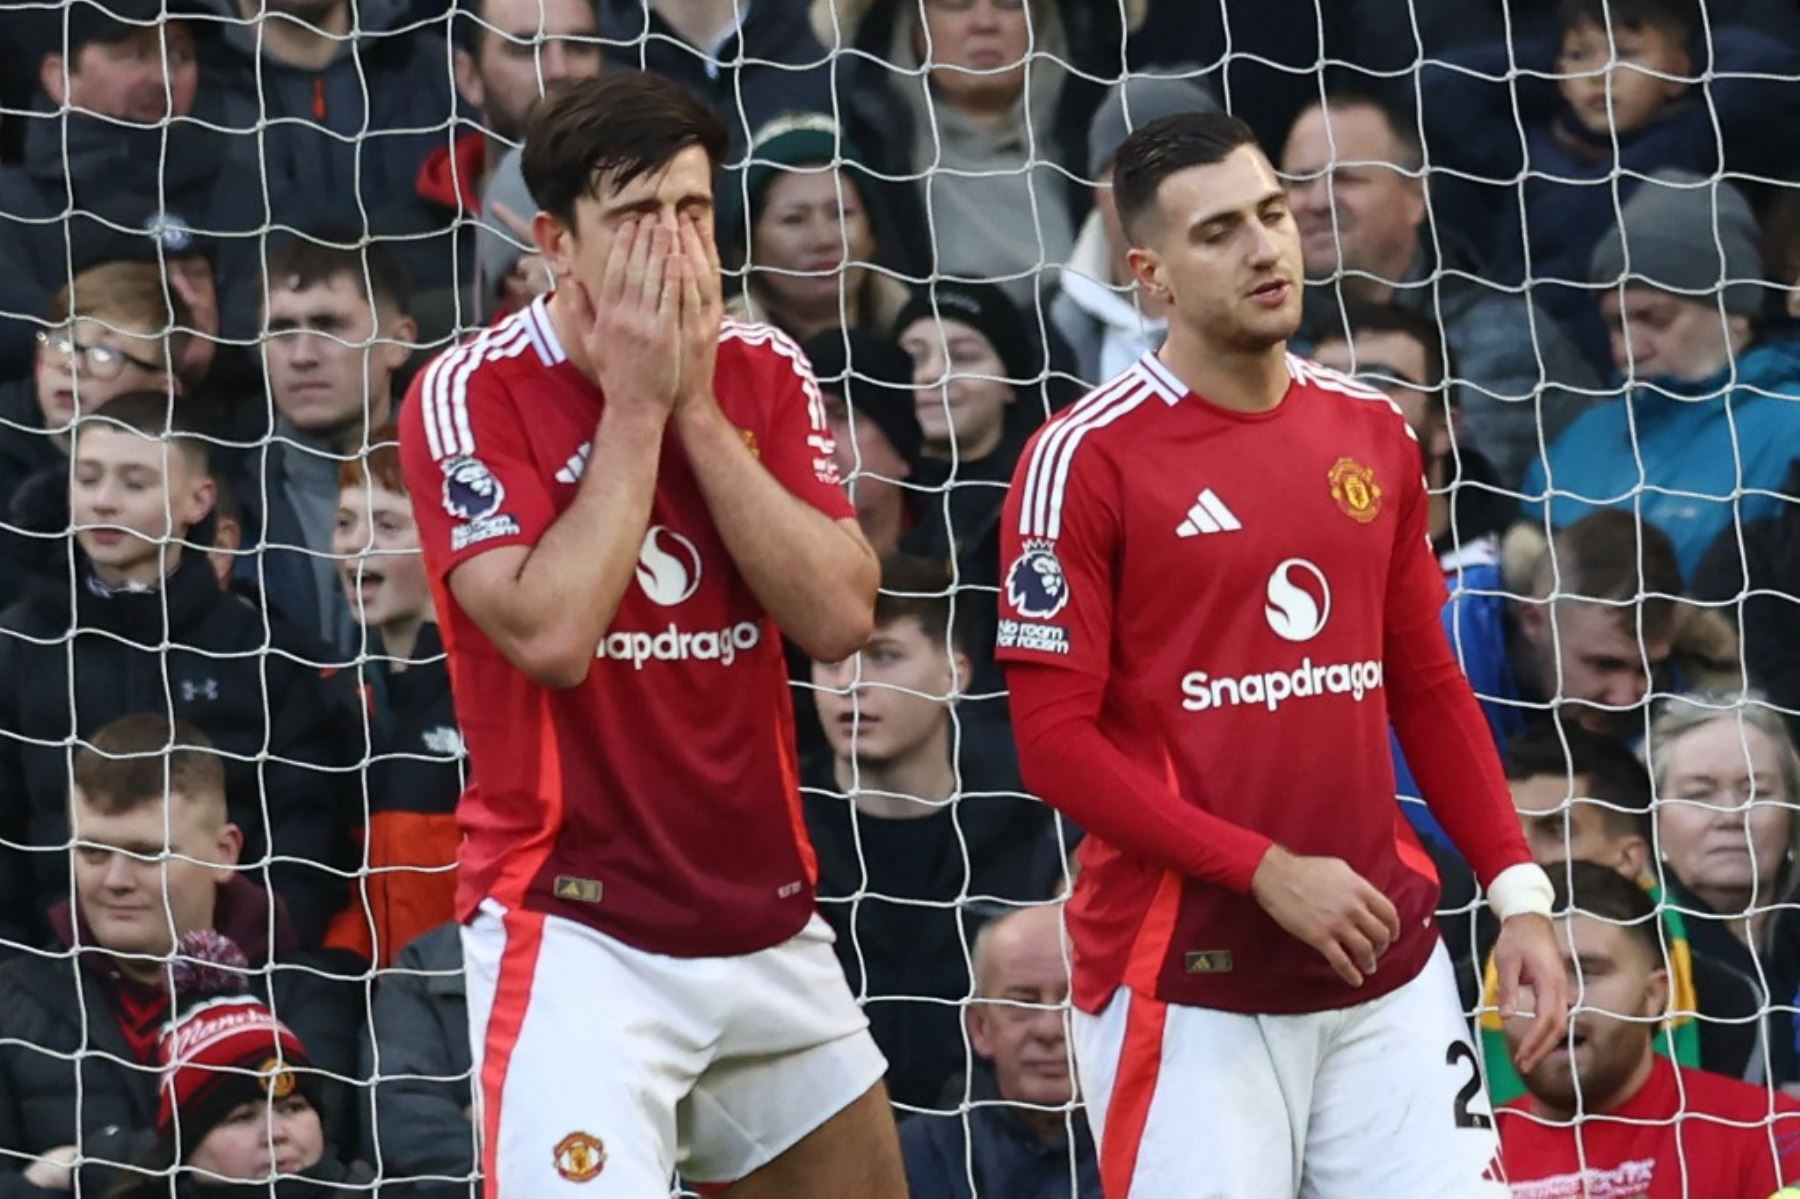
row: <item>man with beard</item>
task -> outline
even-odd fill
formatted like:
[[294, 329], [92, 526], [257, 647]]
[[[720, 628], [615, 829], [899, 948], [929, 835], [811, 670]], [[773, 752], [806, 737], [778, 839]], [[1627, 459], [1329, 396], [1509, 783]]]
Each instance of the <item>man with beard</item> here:
[[[477, 261], [475, 230], [483, 212], [482, 199], [503, 157], [522, 140], [526, 116], [548, 87], [562, 79], [594, 77], [601, 70], [600, 30], [591, 0], [461, 0], [453, 19], [454, 69], [457, 93], [477, 114], [476, 125], [435, 149], [420, 167], [412, 193], [374, 217], [373, 232], [386, 240], [413, 285], [414, 311], [425, 344], [434, 344], [480, 322], [471, 292]], [[503, 221], [487, 221], [490, 226], [505, 229]]]
[[1053, 419], [1027, 446], [1001, 520], [1003, 574], [999, 634], [1025, 782], [1087, 831], [1067, 920], [1074, 948], [1073, 1038], [1109, 1196], [1190, 1194], [1196, 1178], [1223, 1194], [1504, 1196], [1497, 1142], [1434, 914], [1440, 886], [1431, 862], [1395, 808], [1390, 721], [1435, 813], [1487, 889], [1501, 928], [1496, 950], [1503, 1010], [1529, 980], [1537, 1001], [1523, 1063], [1533, 1067], [1562, 1027], [1567, 997], [1549, 922], [1551, 886], [1524, 843], [1488, 729], [1439, 624], [1446, 588], [1430, 544], [1419, 446], [1387, 396], [1285, 351], [1301, 320], [1302, 242], [1279, 177], [1241, 120], [1207, 112], [1151, 121], [1120, 145], [1112, 184], [1136, 282], [1168, 305], [1166, 344]]
[[[1653, 1052], [1653, 1039], [1669, 1012], [1669, 972], [1654, 906], [1643, 888], [1603, 865], [1574, 861], [1557, 870], [1558, 909], [1571, 911], [1557, 923], [1569, 983], [1582, 995], [1567, 1040], [1523, 1076], [1528, 1093], [1498, 1111], [1505, 1167], [1515, 1196], [1551, 1199], [1612, 1195], [1664, 1199], [1692, 1195], [1762, 1199], [1800, 1176], [1800, 1105], [1769, 1090], [1675, 1063]], [[1515, 1020], [1506, 1029], [1508, 1044], [1515, 1054], [1530, 1030]]]

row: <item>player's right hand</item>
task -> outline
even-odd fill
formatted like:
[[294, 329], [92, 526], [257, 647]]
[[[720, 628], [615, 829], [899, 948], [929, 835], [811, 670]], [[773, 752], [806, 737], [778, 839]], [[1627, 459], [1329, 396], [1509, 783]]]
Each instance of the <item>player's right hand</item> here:
[[1357, 987], [1376, 970], [1379, 958], [1400, 934], [1399, 914], [1390, 900], [1340, 858], [1295, 855], [1275, 845], [1264, 856], [1252, 879], [1251, 894], [1282, 928], [1320, 953], [1349, 986]]
[[583, 351], [594, 366], [608, 405], [649, 408], [666, 414], [672, 406], [680, 383], [680, 342], [679, 309], [684, 263], [671, 224], [653, 217], [626, 220], [615, 233], [597, 292], [576, 283], [576, 314], [582, 329]]

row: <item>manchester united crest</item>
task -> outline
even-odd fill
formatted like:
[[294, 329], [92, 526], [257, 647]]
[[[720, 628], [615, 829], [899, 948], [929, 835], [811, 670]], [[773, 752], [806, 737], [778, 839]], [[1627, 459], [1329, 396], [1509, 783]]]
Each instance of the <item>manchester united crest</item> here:
[[1349, 457], [1342, 457], [1330, 469], [1327, 476], [1332, 496], [1344, 514], [1361, 524], [1372, 522], [1381, 513], [1383, 490], [1377, 483], [1372, 469]]
[[606, 1163], [606, 1153], [602, 1142], [589, 1134], [577, 1131], [563, 1138], [555, 1147], [554, 1162], [558, 1174], [566, 1180], [578, 1183], [588, 1182], [600, 1175]]
[[258, 1069], [259, 1081], [264, 1092], [274, 1100], [282, 1100], [292, 1094], [296, 1088], [296, 1079], [294, 1074], [279, 1058], [269, 1058]]

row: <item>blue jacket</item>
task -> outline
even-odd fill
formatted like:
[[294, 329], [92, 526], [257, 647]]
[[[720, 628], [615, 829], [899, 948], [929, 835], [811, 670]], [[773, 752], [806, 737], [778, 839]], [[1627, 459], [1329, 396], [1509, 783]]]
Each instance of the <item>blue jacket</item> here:
[[1549, 447], [1548, 464], [1535, 461], [1526, 474], [1521, 516], [1541, 520], [1548, 499], [1553, 526], [1562, 527], [1603, 506], [1632, 507], [1673, 539], [1684, 578], [1691, 579], [1708, 548], [1732, 524], [1778, 515], [1785, 507], [1778, 495], [1800, 445], [1800, 339], [1758, 346], [1738, 359], [1735, 382], [1728, 371], [1700, 383], [1642, 382], [1621, 397], [1585, 413]]
[[[1619, 209], [1644, 175], [1670, 168], [1712, 175], [1723, 169], [1784, 177], [1789, 151], [1780, 141], [1800, 106], [1800, 91], [1786, 82], [1800, 69], [1800, 50], [1750, 29], [1714, 26], [1711, 33], [1713, 79], [1692, 87], [1656, 121], [1620, 140], [1615, 154], [1612, 137], [1595, 138], [1578, 125], [1555, 94], [1553, 82], [1523, 78], [1513, 87], [1501, 82], [1515, 60], [1520, 70], [1550, 71], [1556, 47], [1545, 43], [1487, 46], [1452, 56], [1455, 64], [1422, 71], [1423, 113], [1433, 160], [1502, 187], [1496, 236], [1487, 260], [1497, 282], [1514, 285], [1531, 277], [1533, 298], [1567, 325], [1591, 360], [1604, 369], [1608, 354], [1606, 332], [1588, 290], [1543, 281], [1586, 283], [1594, 247], [1617, 222]], [[1708, 63], [1702, 50], [1693, 55], [1697, 75]], [[1731, 158], [1725, 164], [1715, 119]]]
[[[1077, 1112], [1069, 1118], [1074, 1131], [1073, 1141], [1046, 1142], [1010, 1107], [977, 1105], [966, 1117], [959, 1115], [919, 1115], [901, 1124], [901, 1146], [911, 1195], [919, 1199], [1065, 1199], [1102, 1199], [1098, 1159], [1085, 1114]], [[1071, 1187], [1070, 1152], [1075, 1158], [1074, 1183]]]

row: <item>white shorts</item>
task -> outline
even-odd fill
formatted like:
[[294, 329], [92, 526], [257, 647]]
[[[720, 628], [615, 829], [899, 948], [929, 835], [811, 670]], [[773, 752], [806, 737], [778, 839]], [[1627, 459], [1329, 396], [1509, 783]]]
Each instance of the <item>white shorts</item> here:
[[[486, 902], [462, 932], [486, 1199], [532, 1199], [563, 1194], [628, 1199], [667, 1199], [676, 1169], [691, 1183], [736, 1181], [772, 1160], [876, 1084], [887, 1068], [840, 971], [829, 926], [815, 914], [802, 931], [785, 943], [741, 957], [677, 958], [642, 952], [574, 921]], [[583, 1186], [604, 1177], [604, 1188]]]
[[1418, 977], [1384, 997], [1342, 1010], [1298, 1015], [1252, 1015], [1159, 1003], [1121, 988], [1098, 1016], [1074, 1012], [1074, 1044], [1090, 1123], [1100, 1150], [1102, 1181], [1108, 1199], [1180, 1196], [1188, 1199], [1367, 1199], [1372, 1196], [1507, 1199], [1490, 1105], [1463, 1018], [1448, 954], [1440, 944]]

